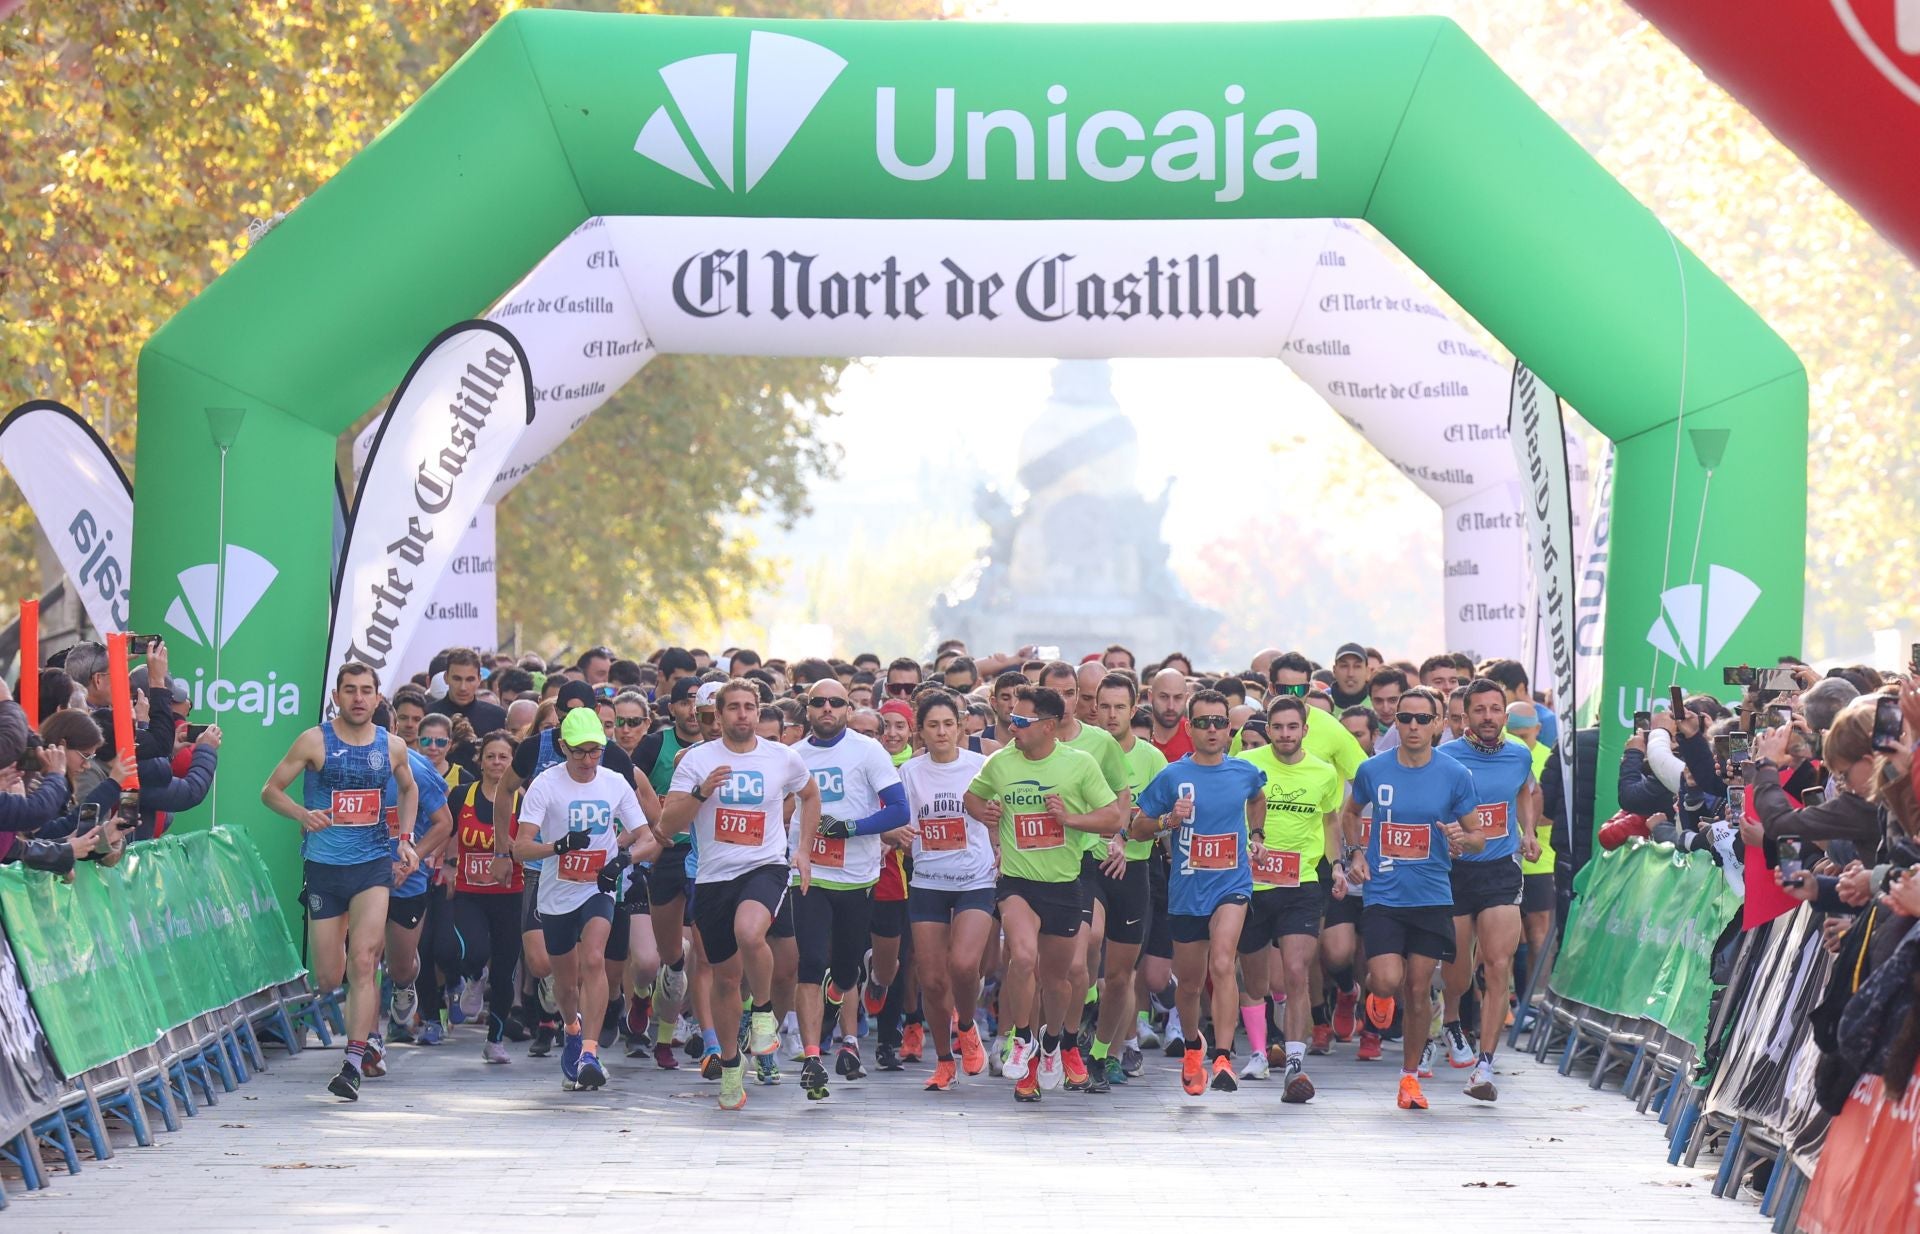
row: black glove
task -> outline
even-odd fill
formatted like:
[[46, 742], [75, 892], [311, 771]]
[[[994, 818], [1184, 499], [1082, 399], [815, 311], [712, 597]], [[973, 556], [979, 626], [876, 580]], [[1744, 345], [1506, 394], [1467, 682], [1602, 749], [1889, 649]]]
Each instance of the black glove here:
[[631, 865], [631, 858], [625, 850], [621, 850], [605, 864], [597, 876], [598, 890], [609, 895], [614, 894], [619, 883], [622, 872]]
[[817, 832], [821, 837], [829, 839], [847, 839], [855, 834], [855, 824], [851, 821], [836, 816], [824, 814], [820, 818]]
[[573, 851], [588, 848], [591, 842], [590, 833], [583, 831], [570, 831], [554, 842], [554, 854], [558, 855]]

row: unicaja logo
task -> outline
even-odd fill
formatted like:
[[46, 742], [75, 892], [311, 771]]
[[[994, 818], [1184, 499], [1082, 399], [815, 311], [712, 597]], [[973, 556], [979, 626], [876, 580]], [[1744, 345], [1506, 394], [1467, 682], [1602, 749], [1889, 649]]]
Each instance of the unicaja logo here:
[[[736, 85], [740, 71], [738, 54], [720, 53], [685, 58], [659, 70], [673, 103], [656, 108], [640, 130], [633, 150], [659, 165], [709, 189], [716, 179], [727, 191], [752, 191], [779, 157], [847, 64], [842, 57], [816, 44], [786, 35], [757, 31], [750, 34], [746, 61], [744, 122], [736, 114]], [[690, 134], [699, 159], [681, 133]], [[745, 166], [736, 165], [743, 153]]]
[[[165, 616], [166, 625], [189, 641], [205, 649], [224, 647], [233, 633], [253, 611], [277, 577], [277, 568], [264, 557], [239, 545], [227, 544], [224, 589], [215, 563], [203, 563], [176, 575], [182, 592], [171, 603]], [[273, 670], [262, 679], [235, 681], [209, 676], [204, 666], [195, 670], [190, 682], [192, 709], [257, 715], [263, 728], [279, 717], [300, 714], [298, 684], [280, 680]]]
[[1762, 591], [1752, 580], [1729, 568], [1711, 564], [1705, 584], [1692, 583], [1666, 590], [1661, 596], [1661, 612], [1647, 635], [1650, 644], [1687, 667], [1700, 668], [1712, 664], [1760, 597]]

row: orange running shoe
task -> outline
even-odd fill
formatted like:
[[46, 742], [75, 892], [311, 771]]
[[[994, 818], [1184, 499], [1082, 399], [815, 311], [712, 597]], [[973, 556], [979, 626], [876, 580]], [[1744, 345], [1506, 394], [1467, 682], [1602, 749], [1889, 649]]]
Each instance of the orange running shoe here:
[[1014, 1096], [1018, 1102], [1039, 1102], [1041, 1098], [1037, 1067], [1028, 1069], [1027, 1074], [1017, 1081], [1014, 1088]]
[[1276, 1041], [1268, 1045], [1266, 1049], [1266, 1058], [1270, 1068], [1277, 1068], [1284, 1067], [1286, 1057], [1284, 1043]]
[[1336, 998], [1332, 1028], [1334, 1038], [1341, 1042], [1345, 1042], [1353, 1038], [1357, 1025], [1356, 1006], [1358, 1001], [1356, 993], [1350, 989], [1338, 993]]
[[1366, 1013], [1369, 1024], [1376, 1030], [1383, 1030], [1391, 1026], [1396, 1007], [1396, 1000], [1392, 998], [1379, 998], [1370, 994], [1366, 997]]
[[1307, 1052], [1311, 1055], [1321, 1056], [1330, 1054], [1335, 1034], [1332, 1026], [1323, 1024], [1313, 1026], [1311, 1041]]
[[1425, 1110], [1429, 1107], [1418, 1080], [1415, 1076], [1403, 1075], [1400, 1080], [1397, 1100], [1398, 1108], [1405, 1110]]
[[1066, 1090], [1079, 1092], [1087, 1090], [1090, 1080], [1089, 1073], [1078, 1046], [1067, 1046], [1060, 1051]]
[[904, 1026], [898, 1056], [904, 1062], [919, 1062], [922, 1058], [925, 1041], [925, 1029], [921, 1023], [909, 1023]]
[[1182, 1087], [1189, 1096], [1200, 1096], [1205, 1092], [1207, 1081], [1203, 1051], [1190, 1049], [1183, 1052], [1182, 1073]]
[[948, 1091], [952, 1089], [957, 1077], [957, 1067], [953, 1059], [947, 1059], [938, 1062], [932, 1075], [925, 1086], [925, 1091]]
[[1382, 1057], [1381, 1035], [1369, 1029], [1362, 1029], [1359, 1034], [1359, 1043], [1356, 1055], [1357, 1061], [1379, 1061]]
[[1212, 1091], [1229, 1093], [1237, 1091], [1238, 1085], [1231, 1056], [1222, 1054], [1214, 1058], [1212, 1068], [1211, 1086]]
[[955, 1035], [955, 1042], [959, 1051], [961, 1064], [966, 1075], [971, 1076], [979, 1075], [987, 1066], [986, 1052], [980, 1039], [978, 1023], [968, 1029]]

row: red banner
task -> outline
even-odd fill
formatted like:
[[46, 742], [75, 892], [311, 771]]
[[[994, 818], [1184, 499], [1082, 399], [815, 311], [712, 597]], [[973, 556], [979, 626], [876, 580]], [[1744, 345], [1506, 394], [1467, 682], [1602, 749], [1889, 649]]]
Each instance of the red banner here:
[[1920, 258], [1920, 116], [1920, 4], [1912, 0], [1737, 0], [1629, 0], [1646, 17], [1750, 111], [1883, 234], [1913, 258]]
[[1798, 1225], [1807, 1234], [1920, 1234], [1920, 1122], [1920, 1076], [1910, 1083], [1903, 1101], [1888, 1102], [1880, 1076], [1870, 1076], [1857, 1083], [1841, 1114], [1831, 1123]]

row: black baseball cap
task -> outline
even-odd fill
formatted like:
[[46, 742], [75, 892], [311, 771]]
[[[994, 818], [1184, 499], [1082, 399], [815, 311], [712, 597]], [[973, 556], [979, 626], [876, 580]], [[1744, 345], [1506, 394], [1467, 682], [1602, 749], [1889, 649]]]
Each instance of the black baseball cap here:
[[1363, 645], [1356, 643], [1350, 642], [1341, 645], [1337, 651], [1333, 662], [1337, 664], [1341, 659], [1352, 656], [1365, 663], [1367, 659], [1366, 651]]
[[694, 698], [701, 683], [697, 678], [690, 676], [684, 676], [675, 680], [670, 692], [669, 703], [676, 703]]

